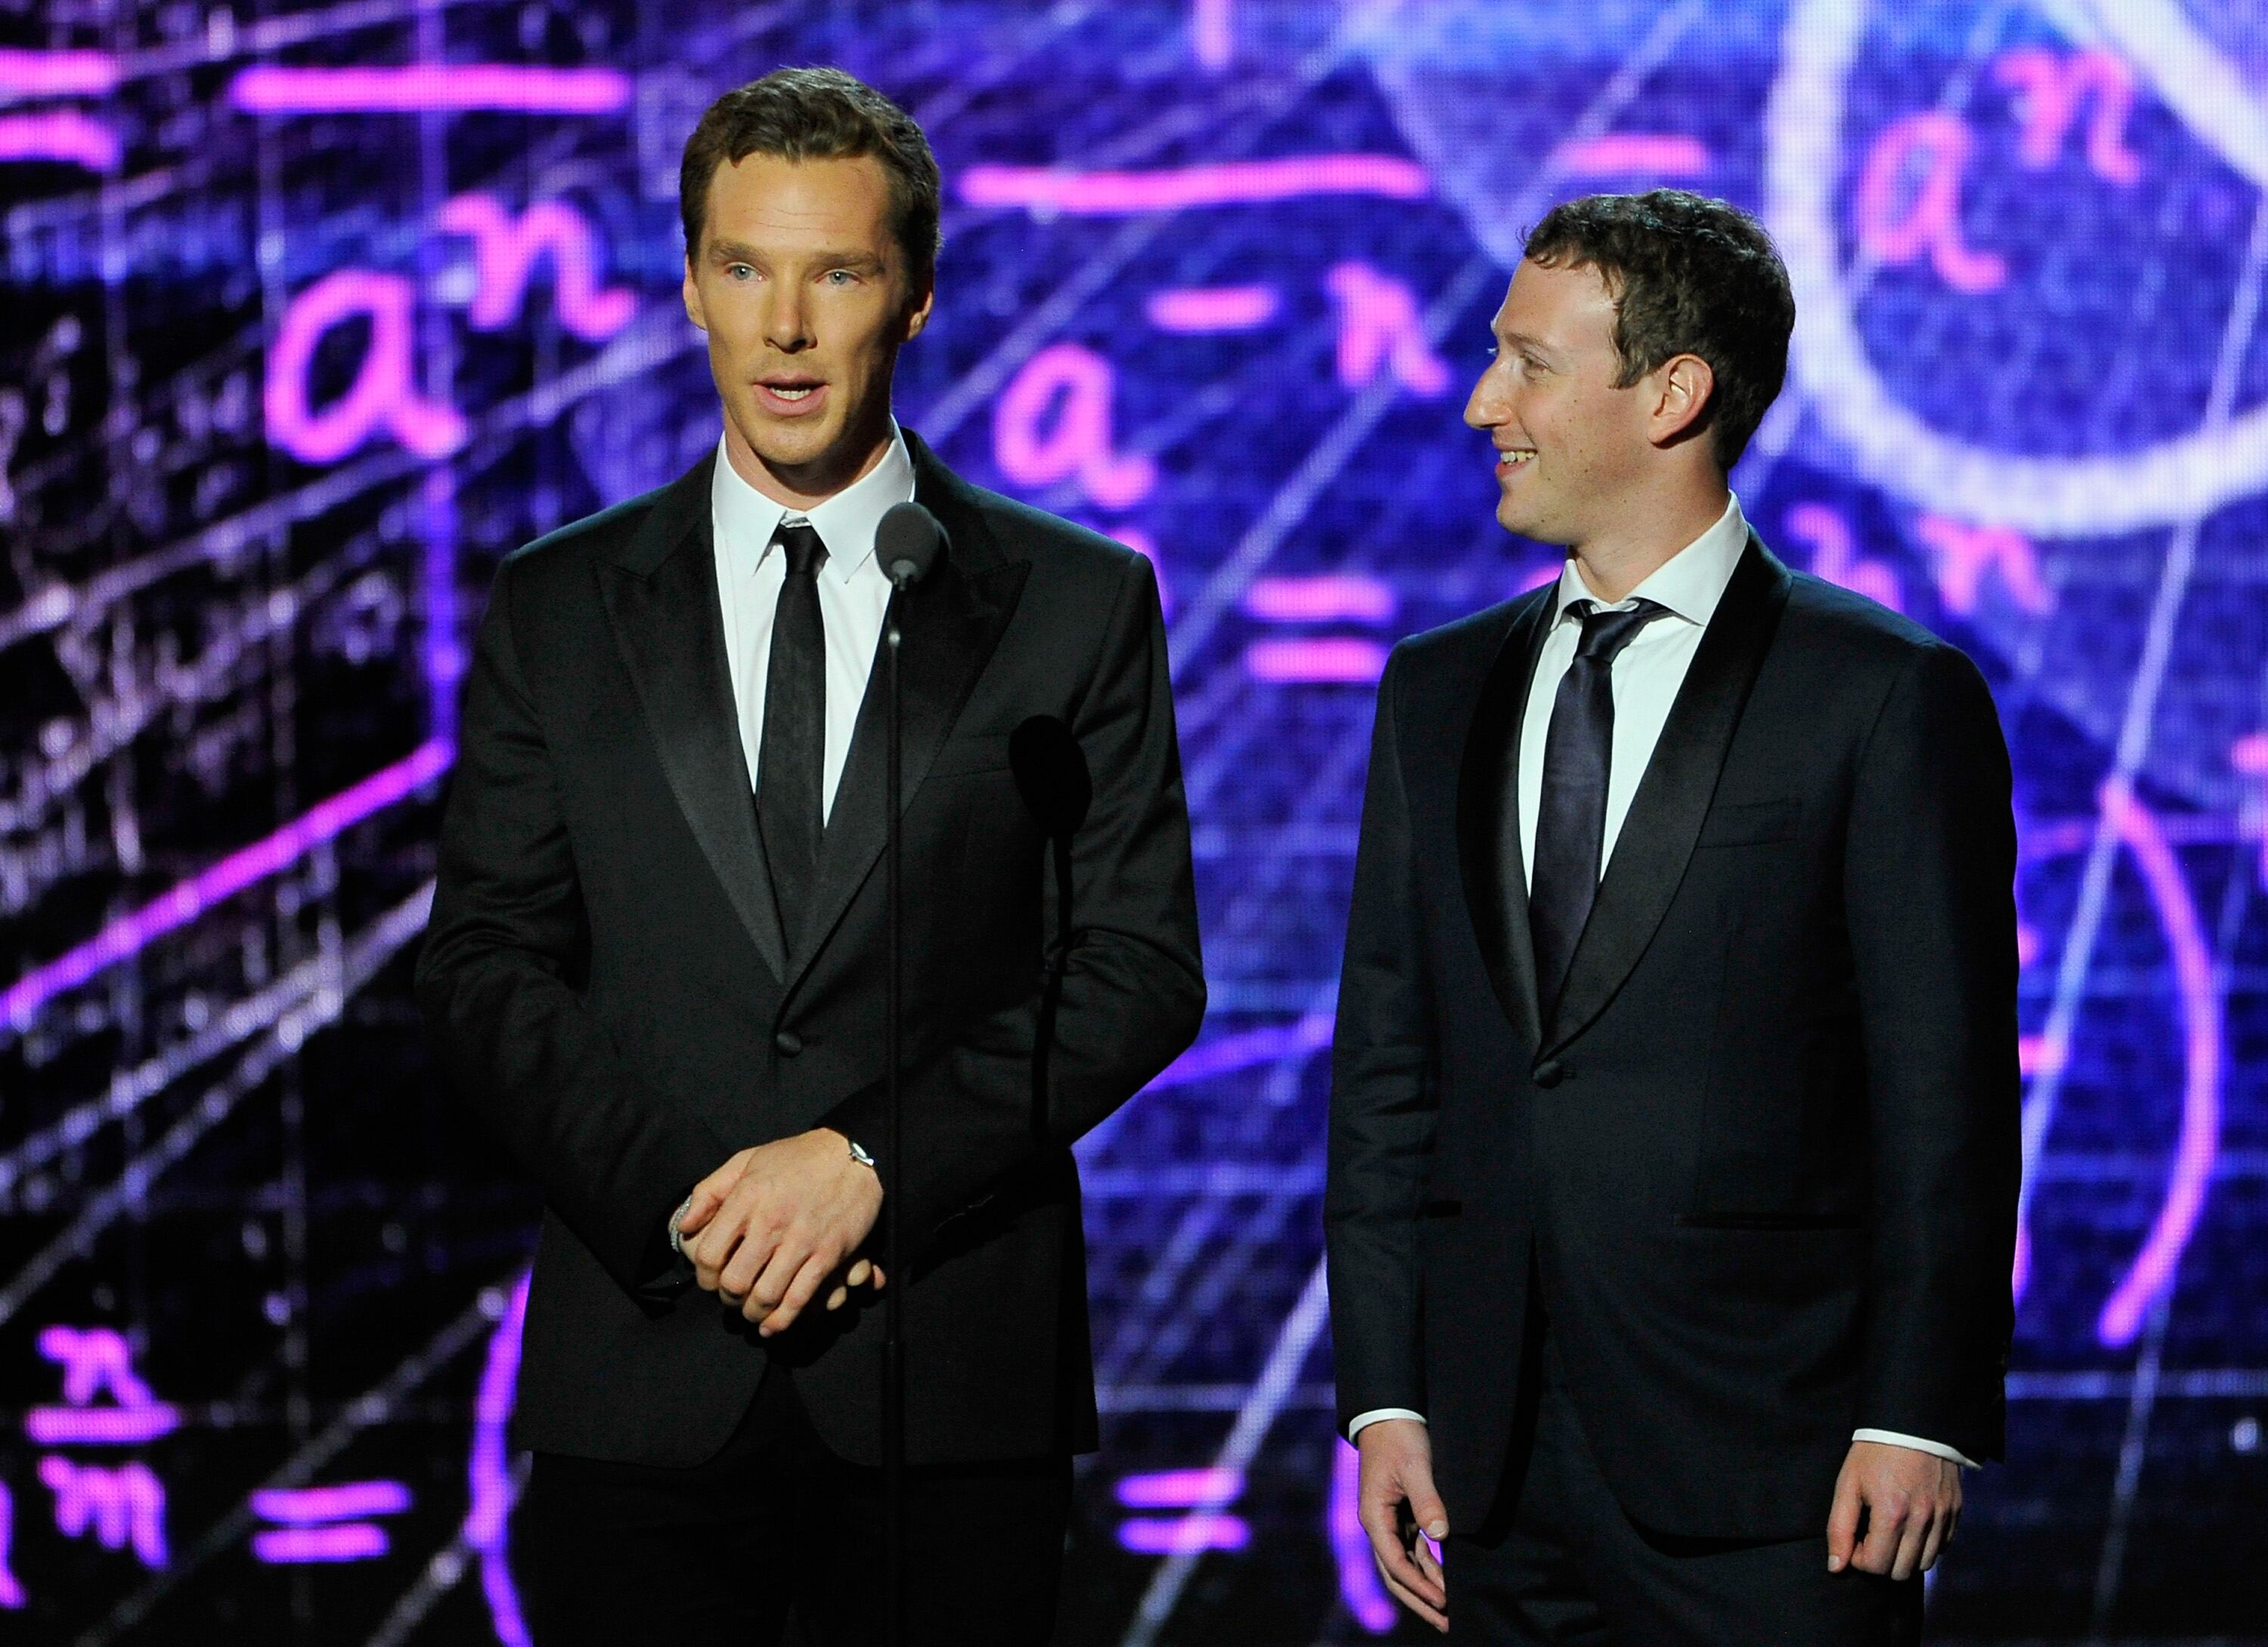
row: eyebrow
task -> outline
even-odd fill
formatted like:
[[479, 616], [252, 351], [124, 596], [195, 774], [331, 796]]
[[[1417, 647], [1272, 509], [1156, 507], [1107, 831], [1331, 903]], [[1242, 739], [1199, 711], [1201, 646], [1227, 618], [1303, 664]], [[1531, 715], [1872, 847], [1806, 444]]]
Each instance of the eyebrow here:
[[1548, 359], [1557, 359], [1556, 352], [1541, 340], [1528, 334], [1518, 332], [1495, 333], [1499, 343], [1506, 346], [1521, 350]]
[[[832, 266], [880, 270], [883, 267], [882, 259], [873, 252], [862, 249], [828, 249], [810, 255], [808, 261]], [[713, 258], [737, 261], [761, 261], [767, 255], [760, 248], [735, 240], [724, 240], [711, 242], [710, 255]]]

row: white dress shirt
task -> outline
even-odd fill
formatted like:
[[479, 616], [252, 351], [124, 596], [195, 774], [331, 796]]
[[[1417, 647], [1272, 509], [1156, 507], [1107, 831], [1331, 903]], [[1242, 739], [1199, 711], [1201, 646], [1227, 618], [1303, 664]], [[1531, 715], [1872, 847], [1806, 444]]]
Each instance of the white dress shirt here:
[[[1566, 561], [1555, 592], [1556, 618], [1540, 653], [1523, 717], [1518, 779], [1519, 817], [1524, 869], [1532, 892], [1535, 837], [1549, 730], [1559, 684], [1573, 661], [1580, 639], [1581, 622], [1569, 609], [1580, 601], [1618, 611], [1644, 597], [1667, 609], [1666, 614], [1644, 625], [1615, 658], [1610, 675], [1615, 712], [1601, 865], [1603, 878], [1631, 801], [1700, 641], [1748, 544], [1749, 527], [1734, 496], [1717, 522], [1646, 578], [1623, 602], [1603, 604], [1584, 582], [1574, 558]], [[1861, 1428], [1852, 1439], [1881, 1442], [1924, 1451], [1974, 1468], [1973, 1462], [1949, 1446], [1897, 1433]], [[1348, 1425], [1350, 1438], [1372, 1422], [1388, 1417], [1423, 1419], [1410, 1409], [1383, 1408], [1363, 1413]]]
[[785, 573], [785, 558], [772, 542], [784, 518], [807, 520], [828, 551], [816, 580], [824, 634], [826, 690], [822, 822], [830, 810], [847, 758], [892, 588], [873, 552], [880, 519], [894, 505], [914, 498], [914, 471], [903, 436], [893, 419], [891, 444], [878, 465], [861, 479], [805, 512], [792, 511], [754, 488], [731, 466], [721, 436], [711, 489], [715, 562], [733, 693], [751, 786], [757, 782], [772, 631]]

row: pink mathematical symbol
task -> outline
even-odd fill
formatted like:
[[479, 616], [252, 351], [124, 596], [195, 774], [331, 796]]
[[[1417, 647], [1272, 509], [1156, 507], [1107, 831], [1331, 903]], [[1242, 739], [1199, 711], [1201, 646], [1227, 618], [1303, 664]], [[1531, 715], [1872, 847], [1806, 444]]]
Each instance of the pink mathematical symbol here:
[[1002, 392], [995, 406], [993, 437], [995, 460], [1004, 476], [1020, 487], [1041, 487], [1075, 478], [1091, 499], [1105, 507], [1125, 508], [1143, 499], [1155, 485], [1156, 466], [1146, 455], [1120, 454], [1114, 449], [1113, 404], [1116, 389], [1115, 370], [1102, 357], [1079, 344], [1059, 342], [1035, 353]]
[[0, 162], [59, 161], [107, 174], [119, 170], [122, 153], [121, 141], [113, 128], [73, 109], [0, 115]]
[[614, 113], [629, 106], [633, 90], [630, 76], [613, 69], [527, 67], [511, 63], [459, 63], [395, 67], [313, 68], [260, 65], [239, 71], [228, 88], [229, 101], [241, 111], [264, 114], [494, 111], [585, 114]]
[[[414, 288], [400, 276], [350, 268], [332, 272], [298, 294], [288, 305], [267, 361], [264, 406], [269, 439], [306, 463], [328, 463], [342, 458], [382, 431], [420, 457], [438, 458], [454, 452], [468, 436], [465, 420], [452, 406], [424, 397], [412, 379]], [[319, 410], [311, 406], [309, 377], [317, 347], [331, 329], [358, 321], [368, 326], [360, 362], [350, 388]]]
[[1336, 374], [1342, 385], [1354, 389], [1367, 387], [1386, 369], [1403, 386], [1422, 397], [1436, 397], [1449, 387], [1449, 370], [1426, 339], [1416, 297], [1409, 285], [1359, 262], [1344, 262], [1330, 269], [1324, 282], [1337, 310]]
[[166, 1492], [163, 1484], [146, 1466], [136, 1461], [115, 1467], [78, 1464], [52, 1454], [39, 1460], [38, 1477], [54, 1494], [56, 1531], [64, 1537], [81, 1537], [92, 1527], [99, 1544], [114, 1551], [129, 1545], [147, 1569], [163, 1569], [167, 1560], [165, 1530]]
[[114, 90], [120, 78], [119, 61], [110, 53], [94, 50], [38, 50], [0, 48], [0, 100], [85, 95], [105, 95]]
[[1431, 178], [1423, 166], [1401, 156], [1363, 153], [1325, 153], [1247, 161], [1210, 163], [1139, 172], [1088, 172], [992, 165], [977, 165], [961, 175], [961, 192], [965, 203], [980, 207], [1020, 207], [1036, 215], [1120, 216], [1231, 204], [1267, 203], [1300, 197], [1354, 195], [1409, 200], [1425, 199], [1432, 192]]
[[1280, 307], [1279, 295], [1275, 287], [1264, 284], [1173, 289], [1154, 292], [1145, 301], [1145, 316], [1157, 329], [1177, 334], [1208, 334], [1256, 329], [1274, 319]]
[[1219, 1513], [1241, 1496], [1245, 1482], [1241, 1471], [1223, 1466], [1160, 1472], [1128, 1476], [1116, 1484], [1119, 1503], [1131, 1509], [1184, 1509], [1192, 1513], [1173, 1518], [1138, 1517], [1122, 1523], [1117, 1533], [1123, 1547], [1138, 1554], [1192, 1555], [1212, 1549], [1240, 1550], [1248, 1542], [1249, 1528], [1241, 1517]]
[[1962, 616], [1972, 615], [1977, 608], [1981, 583], [1985, 572], [1994, 572], [2008, 595], [2021, 610], [2037, 617], [2051, 611], [2056, 604], [2054, 594], [2043, 579], [2035, 546], [2029, 539], [2009, 527], [1970, 524], [1930, 513], [1917, 521], [1915, 533], [1933, 553], [1937, 584], [1948, 609]]
[[1398, 610], [1398, 598], [1393, 587], [1381, 579], [1360, 574], [1340, 573], [1299, 577], [1283, 576], [1257, 578], [1247, 590], [1241, 603], [1246, 614], [1263, 623], [1348, 622], [1390, 623]]
[[2268, 887], [2268, 731], [2252, 733], [2237, 740], [2230, 750], [2231, 766], [2242, 775], [2264, 780], [2251, 803], [2252, 825], [2261, 837], [2259, 873], [2263, 887]]
[[549, 254], [554, 268], [554, 306], [562, 324], [578, 337], [594, 341], [612, 336], [630, 322], [637, 309], [636, 294], [621, 286], [600, 288], [594, 231], [582, 214], [563, 202], [536, 201], [515, 218], [494, 195], [470, 192], [446, 202], [436, 221], [442, 231], [472, 237], [475, 250], [475, 284], [468, 317], [475, 329], [494, 330], [506, 325], [519, 314], [535, 260]]
[[2005, 284], [2008, 270], [2003, 258], [1967, 246], [1960, 221], [1962, 186], [1976, 140], [1970, 126], [1959, 115], [1935, 109], [1912, 113], [1891, 123], [1874, 140], [1862, 168], [1856, 202], [1858, 239], [1864, 252], [1883, 266], [1901, 267], [1926, 255], [1939, 276], [1956, 292], [1977, 295]]
[[19, 1609], [26, 1604], [26, 1596], [22, 1585], [11, 1570], [8, 1559], [13, 1533], [13, 1501], [4, 1484], [0, 1484], [0, 1609]]
[[[177, 1408], [158, 1400], [132, 1368], [132, 1350], [122, 1335], [111, 1328], [52, 1326], [42, 1330], [36, 1341], [40, 1355], [63, 1368], [65, 1406], [35, 1406], [26, 1414], [25, 1433], [36, 1445], [137, 1445], [172, 1432], [180, 1424]], [[107, 1393], [113, 1405], [96, 1405]]]
[[253, 1493], [249, 1504], [256, 1516], [281, 1525], [254, 1533], [251, 1542], [255, 1559], [271, 1564], [355, 1562], [385, 1555], [390, 1547], [384, 1529], [359, 1518], [394, 1515], [409, 1510], [413, 1499], [406, 1484], [391, 1481], [371, 1481], [306, 1488], [264, 1488]]
[[1697, 137], [1668, 134], [1616, 133], [1563, 144], [1552, 155], [1550, 168], [1570, 177], [1624, 176], [1666, 180], [1698, 178], [1711, 170], [1712, 158], [1708, 147]]
[[1393, 1629], [1397, 1614], [1380, 1579], [1368, 1537], [1359, 1520], [1359, 1455], [1356, 1448], [1342, 1439], [1335, 1445], [1332, 1479], [1326, 1515], [1327, 1535], [1337, 1570], [1341, 1599], [1361, 1628], [1368, 1634], [1383, 1635]]
[[1896, 612], [1904, 609], [1896, 571], [1886, 563], [1860, 555], [1853, 528], [1842, 513], [1821, 503], [1801, 503], [1791, 506], [1785, 518], [1789, 535], [1812, 547], [1811, 571], [1817, 577], [1862, 595]]
[[1248, 676], [1267, 683], [1331, 684], [1375, 683], [1382, 675], [1388, 649], [1376, 641], [1350, 637], [1278, 638], [1256, 641], [1246, 648], [1241, 661]]
[[2137, 93], [2132, 70], [2115, 54], [2097, 48], [2064, 54], [2043, 47], [2028, 46], [2007, 49], [1994, 62], [1994, 78], [2014, 94], [2021, 128], [2018, 146], [2019, 159], [2028, 169], [2043, 170], [2053, 165], [2085, 104], [2091, 104], [2092, 114], [2086, 133], [2085, 153], [2090, 168], [2098, 177], [2129, 187], [2142, 176], [2142, 161], [2126, 144], [2126, 131]]

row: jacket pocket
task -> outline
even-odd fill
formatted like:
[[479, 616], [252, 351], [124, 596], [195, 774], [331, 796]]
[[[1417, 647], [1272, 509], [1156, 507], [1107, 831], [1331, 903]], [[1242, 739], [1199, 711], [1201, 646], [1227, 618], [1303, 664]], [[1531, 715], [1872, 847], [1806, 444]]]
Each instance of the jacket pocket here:
[[1796, 834], [1801, 814], [1800, 800], [1793, 797], [1763, 801], [1713, 805], [1705, 818], [1696, 846], [1705, 847], [1756, 844], [1790, 838]]

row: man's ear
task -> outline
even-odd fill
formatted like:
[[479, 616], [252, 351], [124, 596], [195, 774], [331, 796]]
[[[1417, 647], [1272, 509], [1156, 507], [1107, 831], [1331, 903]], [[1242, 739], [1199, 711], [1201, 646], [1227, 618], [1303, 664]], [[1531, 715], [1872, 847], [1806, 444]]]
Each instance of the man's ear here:
[[903, 325], [903, 341], [909, 342], [923, 331], [932, 311], [934, 299], [934, 281], [932, 277], [924, 285], [906, 312]]
[[1652, 374], [1658, 386], [1656, 403], [1649, 419], [1649, 437], [1656, 446], [1668, 446], [1691, 435], [1714, 395], [1714, 372], [1705, 359], [1690, 353], [1675, 356]]
[[682, 299], [688, 317], [693, 325], [704, 332], [708, 330], [701, 299], [695, 275], [691, 258], [689, 253], [685, 261], [682, 285]]

